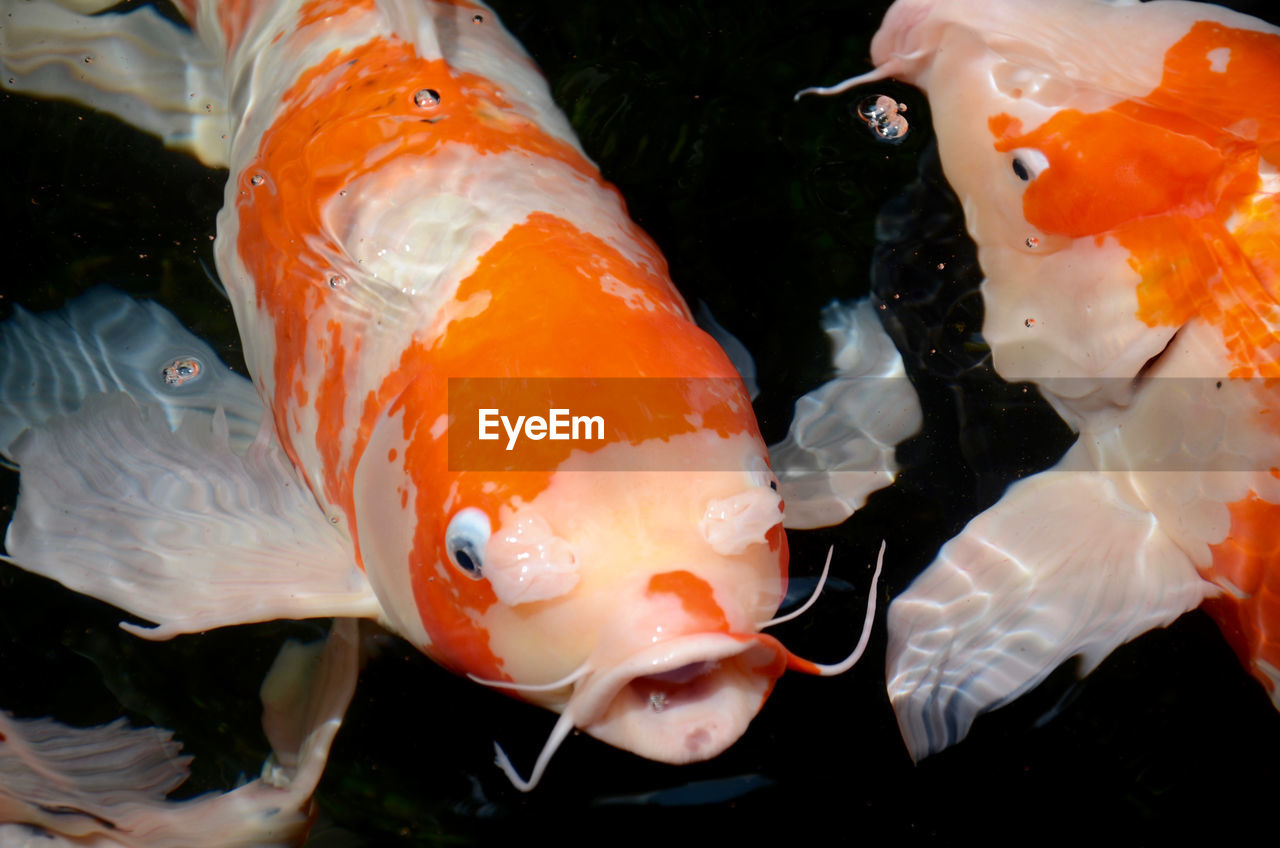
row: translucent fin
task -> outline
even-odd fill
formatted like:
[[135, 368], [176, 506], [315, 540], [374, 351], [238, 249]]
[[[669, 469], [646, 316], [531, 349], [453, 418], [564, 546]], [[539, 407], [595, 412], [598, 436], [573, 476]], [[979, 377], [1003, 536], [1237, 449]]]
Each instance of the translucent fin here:
[[835, 378], [797, 401], [793, 420], [786, 439], [770, 447], [771, 461], [786, 507], [784, 523], [787, 528], [804, 529], [838, 524], [850, 516], [872, 492], [890, 484], [896, 475], [895, 446], [918, 431], [923, 421], [917, 394], [906, 376], [901, 357], [883, 329], [871, 303], [865, 299], [849, 306], [833, 302], [824, 310], [822, 325], [832, 341]]
[[5, 542], [15, 564], [162, 625], [148, 632], [127, 624], [129, 630], [156, 639], [233, 624], [277, 619], [334, 616], [375, 617], [381, 612], [344, 536], [331, 525], [282, 454], [267, 425], [243, 457], [231, 450], [224, 415], [190, 418], [171, 432], [159, 405], [138, 406], [126, 393], [90, 396], [76, 413], [56, 417], [18, 437], [10, 449], [22, 469], [19, 499]]
[[0, 816], [0, 845], [134, 846], [138, 848], [227, 848], [299, 845], [311, 824], [311, 799], [354, 689], [358, 663], [355, 621], [337, 621], [323, 648], [289, 643], [280, 653], [263, 686], [265, 717], [274, 752], [258, 779], [225, 794], [204, 795], [188, 801], [168, 802], [162, 798], [185, 779], [187, 758], [175, 755], [179, 746], [159, 729], [132, 730], [119, 721], [99, 728], [75, 729], [47, 720], [17, 721], [0, 716]]
[[35, 315], [16, 306], [14, 316], [0, 327], [0, 413], [0, 452], [12, 460], [8, 447], [23, 430], [58, 415], [76, 412], [89, 395], [121, 390], [143, 403], [159, 404], [171, 430], [193, 413], [209, 418], [221, 406], [233, 448], [242, 454], [257, 435], [263, 407], [250, 381], [227, 369], [210, 346], [196, 337], [159, 304], [137, 301], [113, 289], [101, 286], [73, 300], [62, 309]]
[[120, 805], [154, 803], [185, 781], [190, 757], [178, 755], [182, 745], [172, 740], [172, 733], [156, 728], [130, 729], [123, 719], [95, 728], [72, 728], [49, 719], [20, 720], [0, 712], [0, 821], [32, 824], [73, 836], [91, 832]]
[[[1011, 701], [1037, 685], [1062, 662], [1079, 654], [1086, 674], [1115, 647], [1152, 628], [1167, 625], [1215, 591], [1197, 572], [1189, 559], [1158, 526], [1155, 516], [1126, 502], [1109, 476], [1097, 472], [1052, 470], [1015, 484], [996, 505], [974, 519], [961, 534], [944, 546], [933, 564], [889, 607], [888, 690], [906, 746], [917, 760], [963, 739], [976, 716]], [[1073, 449], [1061, 465], [1070, 467]]]
[[[0, 29], [0, 84], [5, 90], [70, 100], [106, 112], [162, 138], [167, 145], [191, 151], [210, 167], [227, 167], [229, 130], [222, 79], [223, 56], [213, 56], [192, 33], [164, 18], [148, 5], [123, 14], [81, 15], [53, 2], [0, 1], [0, 13], [5, 23]], [[85, 8], [103, 5], [85, 2]]]
[[708, 305], [699, 299], [695, 313], [696, 324], [720, 345], [741, 377], [751, 399], [755, 400], [760, 392], [757, 380], [757, 370], [755, 362], [745, 345], [716, 320]]

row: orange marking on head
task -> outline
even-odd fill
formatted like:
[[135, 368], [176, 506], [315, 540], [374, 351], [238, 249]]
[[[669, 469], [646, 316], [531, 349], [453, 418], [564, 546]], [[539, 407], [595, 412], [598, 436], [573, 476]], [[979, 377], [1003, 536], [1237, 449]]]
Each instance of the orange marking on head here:
[[[996, 115], [987, 122], [1000, 152], [1026, 147], [1040, 150], [1051, 164], [1024, 192], [1023, 210], [1028, 222], [1046, 232], [1076, 237], [1113, 235], [1131, 254], [1130, 264], [1141, 274], [1138, 317], [1151, 325], [1178, 325], [1198, 315], [1222, 329], [1234, 366], [1231, 376], [1280, 376], [1280, 349], [1265, 317], [1280, 292], [1280, 241], [1277, 236], [1275, 200], [1256, 197], [1260, 157], [1280, 164], [1280, 90], [1270, 82], [1280, 77], [1280, 36], [1201, 21], [1166, 53], [1162, 83], [1148, 95], [1092, 114], [1065, 109], [1031, 132], [1022, 133], [1020, 122], [1007, 115]], [[1213, 71], [1209, 53], [1228, 58], [1222, 72]]]
[[433, 643], [429, 652], [435, 660], [459, 673], [469, 672], [488, 679], [509, 680], [501, 668], [501, 661], [490, 649], [488, 632], [476, 617], [497, 600], [488, 583], [465, 577], [445, 574], [444, 570], [452, 567], [448, 562], [438, 563], [431, 559], [418, 559], [420, 551], [435, 548], [437, 539], [431, 538], [434, 522], [420, 521], [414, 544], [414, 560], [410, 565], [414, 597], [426, 630]]
[[[595, 390], [587, 381], [568, 381], [556, 390], [555, 406], [587, 408], [620, 426], [588, 448], [602, 448], [614, 434], [632, 443], [695, 431], [694, 413], [701, 417], [701, 426], [723, 434], [758, 433], [753, 412], [731, 363], [713, 340], [693, 324], [680, 297], [665, 274], [665, 262], [637, 229], [638, 243], [645, 247], [646, 265], [633, 264], [613, 246], [557, 217], [537, 212], [511, 230], [481, 258], [474, 273], [459, 286], [459, 302], [482, 292], [491, 296], [488, 307], [476, 315], [434, 328], [436, 339], [407, 349], [397, 372], [367, 405], [369, 425], [390, 399], [404, 409], [407, 469], [419, 487], [438, 489], [448, 466], [446, 439], [432, 439], [427, 432], [447, 409], [449, 377], [574, 378], [692, 378], [689, 393], [675, 403], [666, 387], [635, 382], [630, 393]], [[549, 471], [522, 471], [510, 473], [458, 474], [459, 496], [464, 502], [498, 504], [517, 496], [529, 502], [551, 482]], [[526, 467], [553, 468], [583, 443], [547, 440], [530, 444], [528, 457], [536, 453], [541, 461]], [[475, 441], [465, 454], [479, 468], [489, 449], [501, 456], [504, 443]], [[623, 286], [653, 308], [634, 307], [632, 298], [618, 295]], [[545, 382], [529, 388], [530, 398], [547, 388]], [[404, 374], [415, 375], [408, 386]]]
[[672, 594], [679, 598], [683, 609], [697, 624], [704, 631], [729, 632], [729, 623], [723, 610], [714, 598], [714, 590], [706, 581], [686, 570], [677, 570], [653, 575], [650, 579], [647, 591], [651, 594]]
[[1220, 597], [1207, 600], [1204, 606], [1215, 618], [1245, 666], [1270, 690], [1273, 685], [1268, 675], [1256, 666], [1260, 659], [1280, 669], [1280, 505], [1267, 502], [1250, 493], [1245, 499], [1229, 505], [1231, 528], [1225, 541], [1211, 547], [1213, 559], [1211, 566], [1201, 571], [1202, 577], [1227, 589]]

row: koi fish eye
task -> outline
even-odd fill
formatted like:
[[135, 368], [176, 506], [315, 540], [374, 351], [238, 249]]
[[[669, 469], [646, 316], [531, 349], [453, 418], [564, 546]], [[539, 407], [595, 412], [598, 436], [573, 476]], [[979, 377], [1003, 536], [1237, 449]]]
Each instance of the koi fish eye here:
[[453, 565], [473, 579], [482, 578], [484, 553], [492, 530], [489, 518], [485, 512], [477, 508], [469, 507], [461, 510], [452, 517], [447, 528], [445, 538], [447, 554]]
[[1041, 151], [1029, 148], [1022, 148], [1011, 151], [1011, 165], [1013, 172], [1018, 179], [1028, 183], [1049, 167], [1048, 159]]

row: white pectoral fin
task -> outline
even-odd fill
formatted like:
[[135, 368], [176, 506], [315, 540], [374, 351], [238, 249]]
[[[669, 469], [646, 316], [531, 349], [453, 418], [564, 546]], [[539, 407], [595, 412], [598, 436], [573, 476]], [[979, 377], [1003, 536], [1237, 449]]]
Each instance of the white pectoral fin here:
[[233, 448], [242, 454], [257, 434], [264, 409], [250, 381], [229, 370], [209, 345], [184, 328], [170, 312], [154, 302], [139, 301], [104, 285], [78, 297], [60, 309], [34, 315], [16, 306], [13, 317], [0, 328], [0, 455], [11, 457], [7, 447], [24, 430], [55, 416], [75, 412], [89, 395], [122, 390], [142, 404], [159, 404], [171, 429], [192, 415], [210, 417], [221, 407]]
[[[223, 56], [214, 56], [191, 32], [166, 19], [149, 6], [118, 14], [84, 15], [56, 3], [0, 0], [4, 24], [0, 29], [0, 61], [3, 67], [3, 88], [29, 94], [68, 99], [105, 112], [161, 137], [167, 145], [188, 149], [210, 167], [226, 167], [229, 136], [222, 79]], [[76, 4], [89, 9], [99, 4]]]
[[140, 406], [125, 393], [90, 396], [75, 413], [55, 417], [19, 436], [10, 450], [21, 467], [19, 500], [5, 542], [13, 563], [159, 624], [155, 630], [123, 625], [142, 636], [160, 638], [222, 626], [275, 619], [337, 616], [377, 617], [381, 610], [343, 535], [333, 527], [295, 475], [267, 426], [243, 456], [231, 450], [224, 416], [193, 416], [171, 432], [158, 405]]
[[787, 528], [804, 529], [834, 525], [846, 520], [875, 491], [891, 483], [896, 475], [895, 446], [920, 430], [923, 415], [916, 392], [906, 376], [901, 357], [883, 329], [872, 305], [865, 299], [852, 305], [832, 303], [823, 312], [823, 328], [832, 339], [835, 378], [797, 401], [793, 420], [786, 439], [770, 447], [771, 465], [779, 479], [780, 491], [786, 505], [784, 523]]
[[323, 645], [285, 644], [263, 684], [264, 725], [274, 751], [259, 778], [224, 794], [208, 794], [186, 801], [165, 801], [165, 795], [185, 780], [190, 757], [178, 755], [179, 746], [166, 730], [128, 728], [122, 720], [96, 728], [72, 728], [48, 719], [18, 720], [0, 714], [0, 823], [0, 844], [128, 846], [147, 848], [242, 848], [297, 845], [311, 825], [310, 804], [332, 744], [354, 690], [359, 658], [355, 621], [337, 621]]
[[1187, 555], [1161, 530], [1152, 514], [1127, 502], [1107, 475], [1092, 471], [1051, 470], [1020, 482], [943, 547], [935, 561], [891, 604], [889, 614], [888, 689], [905, 743], [916, 761], [963, 739], [976, 716], [1012, 701], [1038, 684], [1061, 663], [1077, 654], [1083, 658], [1083, 674], [1091, 670], [1115, 647], [1152, 628], [1166, 625], [1198, 604], [1214, 589], [1199, 577]]

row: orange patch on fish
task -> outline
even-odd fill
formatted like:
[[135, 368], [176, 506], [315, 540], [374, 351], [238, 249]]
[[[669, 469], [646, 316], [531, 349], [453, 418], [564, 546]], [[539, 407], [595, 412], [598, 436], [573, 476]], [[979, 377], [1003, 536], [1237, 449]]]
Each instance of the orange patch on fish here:
[[[564, 162], [591, 180], [600, 180], [593, 166], [570, 145], [544, 133], [529, 119], [519, 114], [493, 85], [481, 77], [453, 70], [444, 61], [421, 59], [411, 45], [393, 38], [378, 38], [352, 50], [336, 51], [302, 75], [283, 97], [281, 112], [263, 137], [257, 160], [239, 174], [237, 254], [256, 283], [259, 309], [274, 318], [276, 332], [274, 409], [283, 446], [296, 463], [292, 431], [282, 417], [294, 379], [305, 373], [308, 344], [317, 345], [323, 353], [322, 393], [329, 409], [344, 405], [347, 377], [336, 335], [325, 349], [324, 334], [309, 324], [323, 300], [335, 294], [329, 280], [348, 258], [327, 233], [321, 220], [322, 210], [346, 184], [401, 157], [426, 157], [450, 143], [464, 144], [484, 154], [518, 150]], [[326, 465], [323, 495], [352, 514], [347, 486], [337, 468]], [[440, 101], [428, 110], [415, 103], [415, 94], [424, 89], [435, 91]], [[319, 446], [328, 458], [337, 456], [337, 446]]]
[[1211, 546], [1213, 561], [1210, 567], [1200, 571], [1205, 578], [1224, 588], [1223, 594], [1204, 603], [1205, 609], [1213, 615], [1242, 661], [1270, 692], [1276, 687], [1273, 677], [1257, 667], [1258, 660], [1268, 662], [1274, 669], [1280, 669], [1280, 633], [1274, 629], [1280, 620], [1280, 569], [1275, 568], [1280, 556], [1280, 536], [1275, 531], [1280, 525], [1280, 505], [1264, 501], [1252, 493], [1247, 497], [1229, 505], [1231, 528], [1225, 541]]
[[[1140, 100], [1129, 100], [1094, 114], [1064, 109], [1037, 128], [1024, 134], [1019, 121], [1003, 113], [988, 120], [999, 152], [1031, 147], [1043, 153], [1050, 165], [1024, 190], [1023, 211], [1028, 222], [1046, 232], [1075, 238], [1111, 235], [1131, 253], [1130, 265], [1140, 274], [1138, 317], [1149, 325], [1178, 325], [1198, 315], [1222, 329], [1234, 367], [1231, 377], [1280, 376], [1274, 330], [1270, 324], [1280, 281], [1280, 249], [1275, 232], [1276, 201], [1270, 196], [1258, 198], [1260, 157], [1280, 164], [1280, 91], [1270, 82], [1280, 77], [1280, 36], [1201, 21], [1166, 53], [1162, 84]], [[1220, 307], [1217, 295], [1228, 290], [1232, 306]]]

